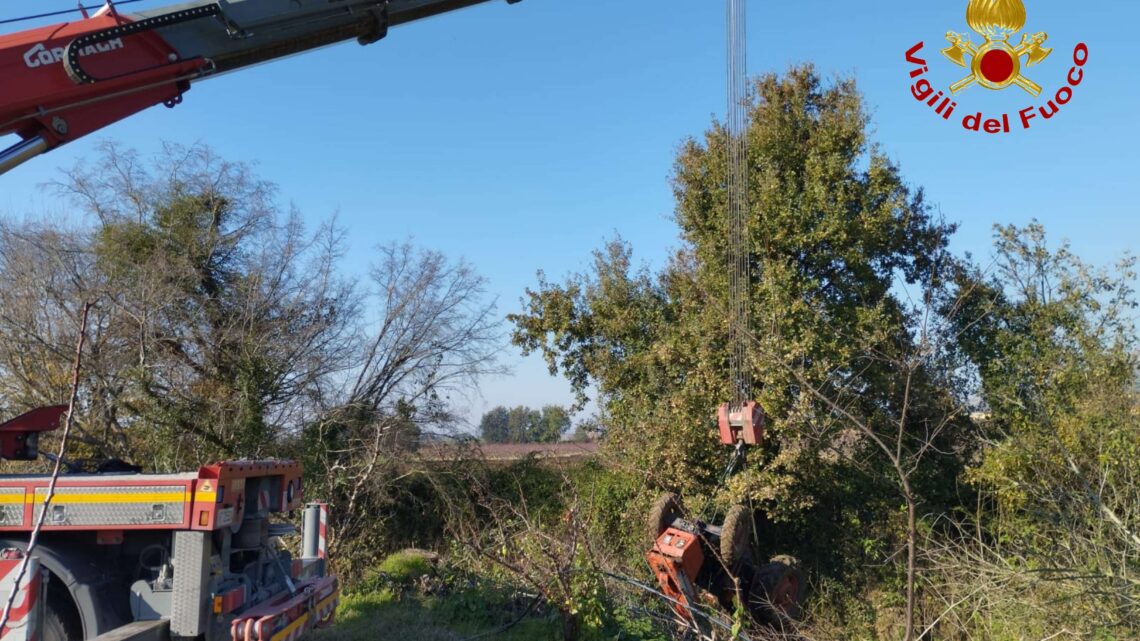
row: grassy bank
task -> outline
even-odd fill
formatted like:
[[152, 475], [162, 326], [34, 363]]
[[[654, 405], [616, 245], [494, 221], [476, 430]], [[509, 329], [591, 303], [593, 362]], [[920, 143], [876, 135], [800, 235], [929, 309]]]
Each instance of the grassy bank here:
[[[562, 638], [562, 621], [556, 610], [545, 600], [496, 575], [457, 569], [427, 553], [404, 551], [387, 557], [372, 575], [355, 587], [342, 599], [335, 626], [312, 634], [313, 641], [363, 641], [377, 638], [377, 634], [402, 641], [464, 641], [488, 638], [504, 641], [542, 641]], [[592, 628], [582, 630], [581, 638], [587, 641], [663, 641], [668, 638], [649, 620], [628, 618], [618, 604], [608, 604], [608, 614]]]
[[479, 594], [459, 594], [444, 596], [401, 595], [385, 588], [372, 593], [351, 595], [341, 603], [335, 627], [316, 632], [311, 638], [315, 641], [373, 641], [380, 632], [386, 638], [408, 641], [464, 641], [476, 636], [506, 641], [524, 641], [559, 638], [557, 622], [547, 617], [526, 617], [509, 628], [505, 627], [520, 617], [507, 603], [490, 604]]

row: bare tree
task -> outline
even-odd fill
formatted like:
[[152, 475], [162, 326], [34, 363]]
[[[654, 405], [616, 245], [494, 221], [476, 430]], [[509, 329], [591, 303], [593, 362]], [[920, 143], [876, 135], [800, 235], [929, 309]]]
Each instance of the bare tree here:
[[356, 345], [360, 357], [342, 392], [326, 397], [324, 414], [307, 429], [304, 452], [315, 458], [315, 467], [326, 473], [321, 481], [340, 502], [337, 526], [341, 537], [351, 539], [375, 523], [377, 506], [390, 499], [391, 487], [406, 473], [405, 460], [424, 432], [449, 431], [460, 422], [453, 405], [485, 375], [503, 371], [495, 362], [502, 345], [499, 320], [493, 303], [485, 300], [485, 281], [467, 263], [450, 261], [437, 252], [416, 249], [409, 242], [378, 247], [379, 259], [371, 271], [370, 307], [376, 311], [361, 328]]
[[[409, 243], [384, 245], [378, 248], [380, 259], [371, 271], [378, 316], [355, 381], [348, 395], [348, 403], [377, 411], [394, 412], [397, 403], [409, 403], [437, 410], [445, 397], [468, 389], [480, 376], [502, 372], [494, 361], [501, 347], [501, 322], [495, 313], [495, 305], [485, 300], [485, 282], [468, 263], [449, 261], [439, 252], [418, 250]], [[433, 421], [451, 418], [433, 411], [421, 416]]]
[[80, 456], [128, 458], [156, 470], [181, 468], [221, 458], [293, 455], [307, 461], [311, 492], [337, 502], [336, 542], [368, 535], [370, 552], [381, 549], [373, 517], [393, 499], [393, 488], [408, 471], [400, 463], [425, 432], [450, 430], [459, 422], [455, 408], [481, 375], [501, 371], [494, 361], [502, 343], [493, 303], [485, 299], [485, 281], [466, 263], [401, 242], [380, 247], [366, 285], [341, 275], [343, 234], [331, 220], [307, 232], [296, 209], [279, 206], [276, 186], [259, 178], [249, 165], [227, 161], [205, 147], [168, 145], [152, 159], [108, 143], [97, 161], [75, 166], [54, 186], [83, 216], [71, 227], [49, 222], [0, 222], [0, 410], [14, 411], [65, 400], [70, 346], [74, 343], [79, 301], [92, 301], [88, 349], [75, 424]]
[[[95, 268], [86, 232], [47, 224], [0, 222], [0, 276], [5, 284], [0, 290], [0, 409], [7, 415], [43, 405], [58, 404], [67, 398], [65, 375], [68, 346], [76, 340], [75, 329], [83, 300], [96, 300], [95, 292], [103, 290], [103, 279]], [[78, 397], [75, 437], [87, 450], [111, 456], [124, 456], [125, 445], [117, 433], [112, 433], [106, 427], [114, 422], [113, 398], [123, 390], [123, 361], [111, 329], [112, 319], [105, 305], [91, 309], [88, 338], [89, 352]]]

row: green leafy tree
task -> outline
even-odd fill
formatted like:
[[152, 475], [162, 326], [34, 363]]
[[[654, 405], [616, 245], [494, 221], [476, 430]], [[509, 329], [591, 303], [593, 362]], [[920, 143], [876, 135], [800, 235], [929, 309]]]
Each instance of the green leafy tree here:
[[58, 402], [58, 365], [41, 366], [64, 357], [75, 304], [93, 302], [91, 356], [85, 359], [83, 411], [76, 426], [87, 454], [133, 459], [158, 469], [184, 469], [216, 458], [267, 456], [320, 410], [316, 404], [351, 357], [351, 327], [359, 310], [353, 286], [335, 273], [339, 237], [331, 225], [307, 233], [297, 212], [281, 210], [275, 199], [275, 187], [255, 177], [248, 166], [223, 160], [207, 148], [170, 146], [149, 162], [132, 152], [107, 144], [98, 162], [77, 165], [58, 186], [86, 217], [86, 227], [71, 229], [36, 223], [0, 225], [0, 271], [7, 286], [0, 299], [10, 314], [0, 321], [0, 378], [17, 385], [0, 391], [0, 395], [28, 405]]
[[536, 424], [540, 421], [541, 415], [539, 411], [523, 406], [518, 406], [508, 410], [508, 434], [509, 442], [514, 443], [529, 443]]
[[519, 406], [509, 409], [500, 405], [484, 414], [480, 423], [480, 431], [483, 441], [489, 443], [552, 443], [560, 441], [571, 425], [570, 413], [565, 408], [555, 405], [547, 405], [540, 410]]
[[480, 433], [483, 441], [489, 443], [503, 443], [508, 442], [510, 437], [509, 426], [509, 411], [504, 406], [498, 406], [484, 414], [480, 422]]
[[[909, 189], [896, 166], [867, 137], [868, 120], [862, 98], [851, 80], [825, 84], [811, 66], [757, 78], [749, 105], [750, 212], [747, 246], [753, 272], [749, 303], [755, 338], [748, 364], [759, 386], [755, 394], [769, 416], [768, 444], [718, 498], [723, 503], [749, 498], [776, 519], [805, 523], [804, 510], [818, 510], [814, 523], [840, 523], [844, 532], [809, 526], [795, 533], [807, 544], [834, 551], [897, 511], [898, 482], [876, 462], [878, 449], [812, 392], [834, 399], [873, 426], [892, 426], [903, 413], [907, 444], [937, 404], [901, 411], [908, 399], [895, 365], [917, 351], [912, 331], [919, 318], [898, 295], [901, 286], [917, 288], [919, 301], [938, 287], [951, 227], [936, 220], [919, 192]], [[717, 404], [730, 399], [727, 297], [731, 263], [726, 198], [726, 130], [716, 122], [701, 140], [685, 140], [677, 156], [673, 181], [682, 246], [659, 273], [633, 266], [632, 249], [619, 239], [595, 253], [592, 271], [554, 284], [541, 275], [538, 287], [526, 293], [524, 312], [512, 316], [515, 344], [544, 356], [552, 373], [562, 372], [583, 399], [594, 385], [606, 420], [608, 446], [661, 487], [680, 489], [691, 495], [716, 495], [727, 451], [718, 443], [712, 420]], [[915, 384], [936, 387], [935, 376], [916, 376]]]
[[547, 405], [542, 408], [537, 422], [532, 427], [530, 438], [532, 442], [543, 443], [554, 443], [560, 441], [569, 430], [571, 425], [570, 413], [563, 407], [555, 405]]

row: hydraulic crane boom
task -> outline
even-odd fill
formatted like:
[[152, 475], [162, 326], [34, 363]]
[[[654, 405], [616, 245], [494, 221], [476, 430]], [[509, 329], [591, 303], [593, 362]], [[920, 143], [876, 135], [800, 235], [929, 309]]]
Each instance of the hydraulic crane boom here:
[[0, 136], [16, 134], [22, 141], [0, 152], [0, 174], [38, 155], [86, 135], [157, 104], [175, 107], [196, 80], [350, 39], [369, 45], [385, 37], [390, 27], [477, 4], [488, 0], [196, 0], [176, 5], [133, 13], [121, 13], [110, 3], [89, 18], [0, 36]]

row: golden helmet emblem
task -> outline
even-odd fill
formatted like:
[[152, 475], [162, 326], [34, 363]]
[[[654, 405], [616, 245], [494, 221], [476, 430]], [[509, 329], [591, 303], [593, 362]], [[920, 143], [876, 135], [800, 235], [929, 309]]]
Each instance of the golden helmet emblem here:
[[947, 38], [951, 46], [942, 51], [943, 55], [956, 64], [971, 69], [971, 75], [951, 86], [951, 93], [956, 94], [975, 84], [995, 91], [1015, 84], [1036, 97], [1041, 94], [1042, 88], [1022, 74], [1022, 57], [1026, 68], [1042, 62], [1053, 50], [1043, 46], [1049, 37], [1046, 33], [1024, 34], [1016, 47], [1010, 45], [1009, 38], [1024, 28], [1028, 16], [1023, 0], [969, 0], [966, 19], [970, 28], [986, 40], [977, 46], [970, 41], [970, 36], [948, 31]]

